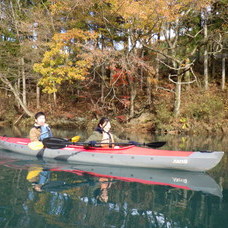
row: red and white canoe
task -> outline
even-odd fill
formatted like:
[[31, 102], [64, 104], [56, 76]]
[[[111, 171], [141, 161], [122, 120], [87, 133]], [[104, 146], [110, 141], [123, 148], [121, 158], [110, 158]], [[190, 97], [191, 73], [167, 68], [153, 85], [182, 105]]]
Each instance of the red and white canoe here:
[[221, 160], [225, 152], [219, 151], [206, 152], [200, 151], [180, 151], [162, 150], [131, 146], [123, 147], [118, 149], [108, 148], [85, 148], [82, 146], [70, 145], [62, 149], [49, 149], [47, 148], [39, 150], [33, 150], [28, 147], [29, 139], [25, 138], [3, 137], [0, 136], [0, 146], [5, 149], [22, 154], [35, 156], [40, 155], [44, 158], [50, 158], [80, 164], [95, 164], [116, 166], [149, 168], [172, 169], [194, 171], [206, 171], [215, 167]]

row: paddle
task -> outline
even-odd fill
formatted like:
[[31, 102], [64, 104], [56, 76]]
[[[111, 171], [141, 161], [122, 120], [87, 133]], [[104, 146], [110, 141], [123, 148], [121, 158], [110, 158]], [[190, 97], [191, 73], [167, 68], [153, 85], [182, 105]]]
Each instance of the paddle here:
[[39, 150], [43, 148], [44, 146], [42, 142], [40, 141], [36, 141], [28, 143], [28, 147], [33, 150]]
[[80, 140], [80, 136], [75, 136], [69, 139], [68, 140], [68, 141], [73, 142], [78, 142]]
[[[35, 142], [30, 142], [28, 145], [29, 148], [33, 150], [40, 150], [44, 148], [44, 146], [43, 142], [39, 141], [33, 141]], [[71, 138], [65, 141], [69, 142], [78, 142], [80, 138], [80, 136], [75, 136]]]
[[[67, 140], [62, 138], [52, 137], [48, 137], [50, 138], [45, 138], [43, 141], [44, 146], [47, 148], [52, 149], [60, 149], [65, 147], [68, 145], [83, 145], [90, 146], [89, 143], [77, 142], [70, 142]], [[160, 142], [142, 143], [138, 143], [137, 146], [146, 146], [152, 148], [157, 148], [161, 147], [167, 143], [162, 141]], [[109, 143], [112, 145], [123, 145], [127, 146], [128, 145], [135, 145], [132, 143]], [[97, 142], [96, 145], [106, 144], [108, 143], [101, 143]], [[92, 145], [91, 147], [93, 147]]]

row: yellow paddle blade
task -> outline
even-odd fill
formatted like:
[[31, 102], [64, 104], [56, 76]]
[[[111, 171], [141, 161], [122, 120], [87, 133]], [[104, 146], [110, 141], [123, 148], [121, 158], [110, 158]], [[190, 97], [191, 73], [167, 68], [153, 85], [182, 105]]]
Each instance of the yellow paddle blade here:
[[73, 142], [78, 142], [80, 140], [80, 136], [75, 136], [71, 138], [70, 141]]
[[29, 148], [33, 150], [39, 150], [43, 148], [44, 146], [42, 142], [38, 141], [33, 141], [35, 142], [30, 142], [28, 145]]
[[30, 181], [31, 179], [31, 181], [39, 175], [42, 170], [43, 172], [43, 168], [41, 167], [32, 167], [32, 168], [28, 170], [28, 173], [26, 179]]

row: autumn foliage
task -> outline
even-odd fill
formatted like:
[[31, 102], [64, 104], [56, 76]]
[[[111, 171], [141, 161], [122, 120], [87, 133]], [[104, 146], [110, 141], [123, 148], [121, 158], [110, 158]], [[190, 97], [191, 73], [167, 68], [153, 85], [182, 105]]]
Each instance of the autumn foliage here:
[[71, 82], [75, 80], [84, 80], [89, 73], [89, 69], [92, 64], [89, 59], [83, 58], [83, 51], [86, 51], [87, 45], [90, 45], [90, 41], [93, 41], [96, 37], [96, 33], [92, 32], [83, 31], [79, 29], [73, 29], [63, 33], [55, 34], [52, 41], [49, 45], [50, 50], [46, 51], [43, 58], [41, 63], [34, 64], [34, 70], [42, 75], [42, 77], [39, 81], [39, 85], [40, 85], [45, 89], [42, 91], [50, 93], [57, 92], [59, 85], [66, 81]]
[[[91, 114], [97, 117], [101, 115], [124, 116], [124, 120], [128, 121], [146, 110], [158, 116], [161, 109], [167, 108], [167, 116], [182, 115], [182, 111], [187, 109], [182, 103], [186, 98], [182, 92], [190, 94], [197, 88], [203, 91], [208, 89], [206, 84], [215, 85], [223, 91], [226, 87], [226, 70], [227, 28], [226, 1], [204, 0], [183, 0], [179, 1], [169, 0], [52, 0], [40, 1], [25, 1], [19, 0], [6, 4], [3, 0], [0, 4], [2, 11], [1, 35], [0, 82], [2, 87], [14, 95], [20, 107], [28, 113], [28, 109], [35, 110], [41, 107], [43, 99], [52, 105], [52, 96], [46, 94], [53, 94], [59, 107], [82, 106]], [[33, 100], [27, 102], [26, 94]], [[42, 90], [41, 94], [33, 92]]]

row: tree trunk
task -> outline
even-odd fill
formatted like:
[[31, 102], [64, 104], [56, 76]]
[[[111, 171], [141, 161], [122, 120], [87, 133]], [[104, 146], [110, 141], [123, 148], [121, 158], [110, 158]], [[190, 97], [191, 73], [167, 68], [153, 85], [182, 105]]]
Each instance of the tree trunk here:
[[40, 88], [37, 83], [36, 88], [36, 107], [39, 108], [40, 108]]
[[[106, 63], [102, 63], [101, 68], [101, 101], [104, 105], [104, 101], [105, 85], [105, 66], [104, 64]], [[101, 37], [101, 50], [103, 51], [105, 46], [103, 34]]]
[[152, 98], [151, 100], [152, 94], [152, 88], [151, 83], [150, 76], [148, 76], [147, 85], [147, 89], [148, 103], [150, 106], [152, 103]]
[[[140, 72], [140, 90], [143, 91], [144, 76], [144, 71], [142, 66], [141, 65]], [[143, 60], [144, 56], [144, 50], [142, 50], [141, 57]]]
[[[177, 82], [174, 84], [176, 84], [175, 88], [175, 92], [174, 109], [174, 115], [177, 117], [178, 116], [180, 112], [181, 98], [181, 86], [182, 76], [178, 75], [181, 73], [178, 71], [177, 72]], [[177, 70], [177, 63], [173, 60], [172, 59], [172, 64], [175, 70], [176, 68]], [[176, 54], [174, 50], [175, 49], [171, 49], [172, 56], [176, 56]]]
[[101, 69], [101, 80], [102, 78], [101, 83], [101, 102], [104, 103], [104, 99], [105, 85], [105, 73], [104, 64], [102, 64]]
[[181, 76], [178, 76], [178, 77], [175, 89], [175, 95], [174, 110], [174, 115], [177, 117], [178, 116], [180, 112], [181, 98]]
[[24, 61], [24, 57], [22, 57], [21, 60], [21, 67], [22, 83], [22, 99], [24, 104], [27, 105], [26, 89], [26, 79], [25, 70], [24, 63], [25, 65]]
[[[216, 62], [214, 57], [213, 56], [212, 54], [210, 58], [211, 73], [211, 78], [213, 78], [213, 80], [216, 76]], [[213, 50], [212, 51], [213, 53]]]
[[[156, 57], [155, 65], [156, 63], [155, 71], [156, 85], [156, 90], [157, 90], [159, 78], [160, 64], [159, 58], [160, 56], [157, 52]], [[160, 40], [160, 33], [158, 33], [157, 43], [158, 42], [159, 44]]]
[[155, 74], [157, 75], [155, 75], [156, 77], [157, 82], [159, 79], [159, 73], [160, 65], [159, 58], [159, 54], [157, 54], [156, 61], [156, 67], [155, 71], [156, 70]]
[[137, 93], [136, 88], [134, 84], [134, 82], [130, 82], [130, 117], [131, 119], [134, 115], [134, 101]]
[[204, 57], [204, 86], [205, 90], [208, 90], [208, 52], [205, 46]]
[[33, 117], [34, 114], [28, 110], [27, 106], [25, 105], [27, 104], [24, 104], [19, 95], [19, 91], [15, 88], [13, 86], [8, 79], [4, 76], [0, 74], [0, 78], [2, 81], [10, 90], [14, 95], [16, 100], [17, 100], [24, 111], [28, 116]]
[[[190, 70], [189, 70], [185, 72], [185, 80], [186, 82], [190, 82]], [[188, 57], [186, 60], [186, 64], [189, 64], [190, 63], [190, 59]], [[190, 90], [190, 86], [191, 88], [190, 84], [190, 83], [186, 85], [187, 90]]]
[[[20, 71], [17, 73], [19, 73], [18, 77], [19, 76], [17, 80], [17, 89], [20, 93], [21, 89], [21, 84]], [[20, 109], [20, 105], [18, 101], [17, 103], [18, 109]]]
[[55, 91], [53, 94], [54, 107], [55, 106], [57, 105], [57, 95]]
[[225, 84], [226, 74], [226, 70], [225, 72], [226, 68], [226, 64], [225, 66], [226, 59], [223, 55], [222, 62], [222, 90], [226, 89], [225, 88]]
[[[21, 75], [22, 79], [22, 102], [20, 96], [20, 90], [15, 89], [10, 82], [9, 82], [7, 78], [5, 78], [7, 81], [8, 86], [13, 93], [14, 93], [15, 97], [18, 96], [18, 98], [16, 98], [21, 106], [20, 100], [23, 104], [24, 107], [22, 107], [24, 110], [27, 109], [26, 104], [27, 104], [26, 93], [26, 82], [25, 69], [24, 65], [25, 65], [24, 61], [24, 57], [20, 57], [22, 58], [19, 58], [19, 71]], [[10, 3], [12, 14], [13, 22], [16, 30], [17, 38], [19, 42], [20, 51], [18, 52], [22, 55], [23, 54], [22, 49], [22, 44], [20, 34], [20, 20], [18, 20], [18, 16], [20, 12], [21, 8], [20, 7], [21, 2], [19, 1], [17, 1], [17, 6], [19, 11], [17, 13], [17, 9], [15, 9], [12, 1], [10, 1]], [[19, 97], [20, 101], [18, 100]], [[9, 87], [11, 87], [12, 85], [12, 88]], [[28, 112], [27, 114], [29, 115]], [[16, 95], [15, 93], [16, 91]]]
[[130, 52], [132, 48], [133, 44], [132, 46], [132, 33], [131, 29], [128, 29], [128, 52]]
[[[208, 48], [206, 44], [205, 43], [204, 56], [204, 86], [205, 90], [208, 90], [208, 52], [207, 48]], [[207, 20], [207, 13], [205, 9], [204, 16], [205, 16], [204, 23], [204, 28], [203, 26], [204, 34], [204, 38], [205, 42], [207, 42], [208, 36]]]

